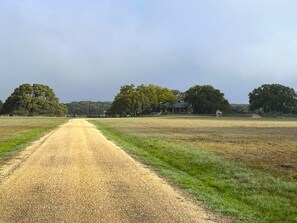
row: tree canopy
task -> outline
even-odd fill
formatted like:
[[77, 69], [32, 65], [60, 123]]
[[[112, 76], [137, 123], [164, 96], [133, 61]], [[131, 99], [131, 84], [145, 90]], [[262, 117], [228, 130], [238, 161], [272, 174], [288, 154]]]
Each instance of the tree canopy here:
[[185, 99], [185, 92], [181, 92], [180, 90], [174, 89], [175, 90], [171, 90], [174, 95], [176, 96], [176, 100], [179, 101], [184, 101]]
[[2, 114], [3, 104], [2, 100], [0, 100], [0, 114]]
[[130, 85], [125, 85], [121, 87], [120, 92], [116, 95], [111, 107], [110, 111], [114, 114], [126, 114], [134, 116], [140, 114], [148, 114], [154, 112], [159, 112], [162, 110], [167, 108], [168, 103], [172, 103], [176, 101], [176, 97], [169, 88], [164, 88], [159, 86], [150, 84], [146, 86], [142, 85], [136, 87], [133, 83]]
[[81, 101], [77, 102], [73, 102], [64, 104], [67, 106], [69, 114], [75, 116], [75, 115], [82, 116], [97, 116], [102, 115], [104, 111], [108, 111], [109, 110], [111, 106], [111, 102], [100, 102], [84, 101]]
[[185, 99], [188, 103], [192, 105], [193, 113], [200, 114], [212, 114], [216, 113], [217, 109], [225, 112], [229, 112], [230, 110], [230, 106], [229, 101], [225, 99], [224, 94], [220, 92], [220, 90], [214, 88], [213, 86], [209, 85], [196, 85], [187, 90], [185, 94]]
[[263, 110], [264, 112], [283, 113], [287, 113], [291, 112], [295, 110], [297, 105], [297, 95], [294, 89], [289, 87], [278, 84], [265, 84], [255, 89], [251, 92], [249, 94], [250, 109], [253, 110]]
[[59, 99], [55, 95], [54, 91], [49, 87], [45, 85], [39, 84], [32, 84], [34, 85], [27, 84], [23, 84], [16, 88], [12, 94], [8, 97], [3, 106], [3, 113], [5, 114], [28, 115], [32, 116], [33, 115], [43, 115], [60, 116], [64, 116], [67, 112], [67, 107], [64, 105], [59, 103]]

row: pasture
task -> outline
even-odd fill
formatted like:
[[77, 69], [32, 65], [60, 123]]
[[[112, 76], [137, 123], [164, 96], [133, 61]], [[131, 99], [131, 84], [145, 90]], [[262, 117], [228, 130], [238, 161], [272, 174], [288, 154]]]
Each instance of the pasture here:
[[0, 117], [0, 160], [14, 154], [26, 145], [33, 140], [38, 138], [50, 130], [55, 128], [66, 121], [68, 119], [62, 118], [57, 118], [35, 117]]
[[165, 117], [143, 118], [104, 119], [91, 120], [107, 137], [116, 142], [134, 157], [150, 166], [161, 176], [165, 177], [173, 184], [189, 192], [212, 209], [233, 216], [236, 222], [297, 222], [297, 119], [265, 119], [237, 118], [213, 118], [189, 116], [163, 116]]

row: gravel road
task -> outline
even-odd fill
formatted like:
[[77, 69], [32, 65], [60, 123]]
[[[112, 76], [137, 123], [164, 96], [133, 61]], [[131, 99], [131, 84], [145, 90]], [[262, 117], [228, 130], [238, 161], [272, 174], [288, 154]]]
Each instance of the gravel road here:
[[56, 130], [45, 138], [46, 139], [30, 148], [31, 154], [9, 175], [3, 178], [0, 183], [0, 222], [88, 222], [155, 222], [215, 222], [218, 218], [201, 207], [182, 196], [182, 194], [158, 177], [150, 170], [134, 160], [122, 150], [104, 137], [96, 128], [85, 120], [79, 119], [73, 119]]

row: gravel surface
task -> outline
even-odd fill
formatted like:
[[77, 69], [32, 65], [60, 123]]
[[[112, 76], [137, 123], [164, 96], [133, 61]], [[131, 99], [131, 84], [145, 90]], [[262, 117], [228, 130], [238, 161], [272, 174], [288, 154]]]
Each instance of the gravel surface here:
[[113, 222], [217, 222], [218, 218], [211, 213], [184, 197], [178, 191], [167, 184], [150, 170], [134, 160], [122, 150], [104, 137], [94, 126], [82, 119], [73, 119], [53, 132], [41, 142], [30, 147], [30, 155], [11, 173], [2, 178], [0, 185], [0, 222]]

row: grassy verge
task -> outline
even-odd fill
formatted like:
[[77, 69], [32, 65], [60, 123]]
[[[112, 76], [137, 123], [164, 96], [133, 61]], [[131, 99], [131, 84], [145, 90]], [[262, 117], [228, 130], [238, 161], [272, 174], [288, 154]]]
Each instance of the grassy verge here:
[[121, 124], [115, 125], [116, 120], [111, 122], [107, 121], [92, 121], [108, 138], [116, 142], [129, 153], [151, 167], [160, 174], [168, 178], [180, 187], [190, 192], [196, 196], [198, 200], [202, 201], [213, 209], [217, 211], [225, 213], [234, 217], [237, 222], [297, 222], [297, 186], [296, 182], [290, 180], [263, 170], [250, 168], [243, 162], [236, 162], [223, 156], [214, 153], [206, 148], [199, 148], [160, 136], [152, 134], [154, 127], [150, 126], [149, 131], [140, 131], [138, 127], [138, 120], [133, 123], [133, 119], [130, 122], [125, 120], [127, 129], [121, 128]]
[[63, 123], [67, 120], [63, 118], [0, 118], [0, 158], [5, 158], [14, 154], [27, 145], [32, 141], [40, 137], [49, 131], [57, 127]]

